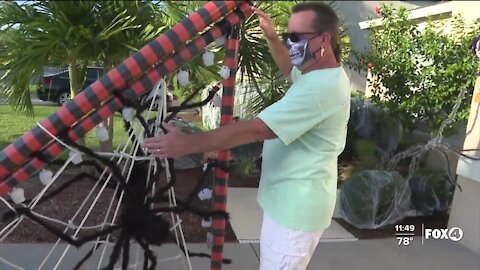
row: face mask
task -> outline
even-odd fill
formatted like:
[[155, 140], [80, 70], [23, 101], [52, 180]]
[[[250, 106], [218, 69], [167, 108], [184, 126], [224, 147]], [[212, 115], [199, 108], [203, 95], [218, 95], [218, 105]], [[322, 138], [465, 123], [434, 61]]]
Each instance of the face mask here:
[[293, 42], [289, 39], [287, 39], [287, 45], [290, 57], [292, 64], [298, 67], [302, 65], [309, 60], [312, 56], [308, 49], [308, 40], [301, 40], [298, 42]]

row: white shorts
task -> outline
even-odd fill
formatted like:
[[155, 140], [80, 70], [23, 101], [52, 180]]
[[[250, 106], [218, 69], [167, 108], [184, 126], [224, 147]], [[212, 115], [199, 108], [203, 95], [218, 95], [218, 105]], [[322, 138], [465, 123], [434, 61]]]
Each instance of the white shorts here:
[[305, 270], [311, 258], [323, 232], [323, 230], [318, 232], [304, 232], [290, 229], [277, 223], [265, 214], [264, 213], [260, 241], [260, 270]]

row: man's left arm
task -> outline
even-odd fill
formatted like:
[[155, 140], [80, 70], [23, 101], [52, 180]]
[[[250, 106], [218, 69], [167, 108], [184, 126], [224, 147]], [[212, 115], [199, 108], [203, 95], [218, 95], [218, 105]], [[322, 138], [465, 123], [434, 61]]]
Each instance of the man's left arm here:
[[201, 133], [191, 134], [184, 133], [180, 129], [167, 124], [163, 124], [168, 131], [166, 135], [145, 139], [144, 147], [146, 147], [147, 151], [159, 157], [177, 157], [195, 153], [201, 153], [213, 151], [230, 149], [237, 146], [258, 141], [263, 141], [269, 139], [273, 139], [277, 137], [273, 132], [262, 120], [255, 118], [256, 119], [230, 123], [215, 130]]

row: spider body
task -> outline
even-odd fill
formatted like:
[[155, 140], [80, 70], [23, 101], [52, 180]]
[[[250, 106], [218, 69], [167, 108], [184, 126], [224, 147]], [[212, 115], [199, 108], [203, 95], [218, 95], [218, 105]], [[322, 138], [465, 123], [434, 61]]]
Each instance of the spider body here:
[[150, 209], [145, 207], [137, 208], [133, 208], [126, 209], [121, 217], [123, 230], [128, 236], [132, 236], [136, 239], [138, 238], [148, 240], [150, 244], [156, 245], [160, 245], [165, 242], [169, 234], [170, 224], [161, 215], [157, 215]]

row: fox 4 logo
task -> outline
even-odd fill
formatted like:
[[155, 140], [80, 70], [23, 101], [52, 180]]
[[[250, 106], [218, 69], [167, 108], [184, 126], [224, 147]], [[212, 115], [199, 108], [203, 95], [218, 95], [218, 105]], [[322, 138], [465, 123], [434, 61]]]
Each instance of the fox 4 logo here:
[[449, 229], [432, 229], [426, 228], [425, 231], [425, 239], [427, 240], [431, 238], [436, 239], [443, 240], [460, 241], [463, 237], [463, 230], [457, 227], [453, 227]]

